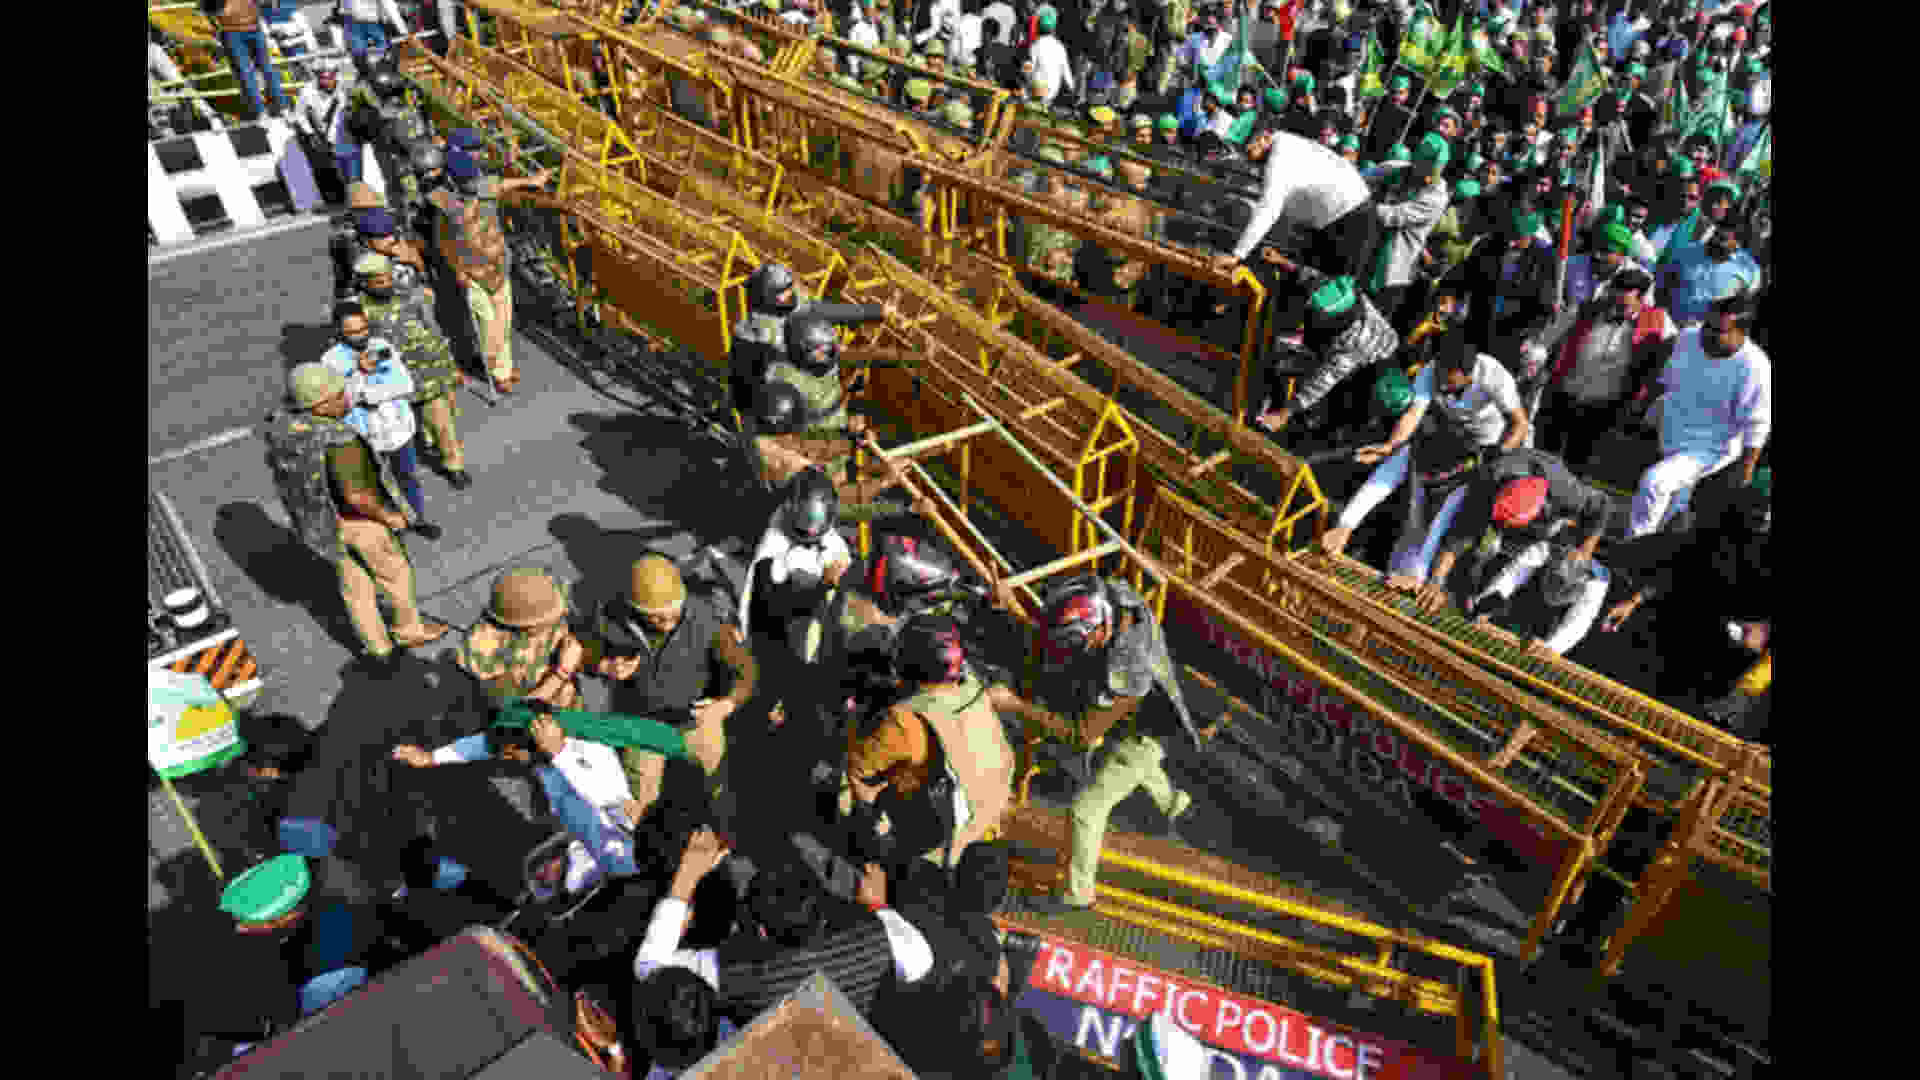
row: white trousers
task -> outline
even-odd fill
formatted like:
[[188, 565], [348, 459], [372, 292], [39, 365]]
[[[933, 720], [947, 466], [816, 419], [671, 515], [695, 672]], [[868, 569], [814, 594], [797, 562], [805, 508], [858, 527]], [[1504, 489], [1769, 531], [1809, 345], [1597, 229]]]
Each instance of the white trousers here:
[[1632, 501], [1628, 538], [1635, 538], [1658, 531], [1673, 515], [1683, 512], [1689, 504], [1693, 489], [1698, 482], [1728, 466], [1739, 455], [1737, 448], [1716, 457], [1712, 451], [1683, 450], [1670, 454], [1644, 472]]
[[[1594, 563], [1594, 576], [1584, 586], [1573, 604], [1569, 605], [1555, 629], [1543, 642], [1555, 655], [1562, 655], [1585, 637], [1600, 613], [1610, 580], [1610, 575], [1604, 566]], [[1537, 541], [1521, 551], [1512, 563], [1472, 600], [1495, 594], [1508, 600], [1547, 563], [1552, 553], [1552, 545], [1545, 541]]]
[[1405, 446], [1383, 461], [1376, 465], [1361, 488], [1341, 511], [1337, 523], [1340, 528], [1355, 529], [1381, 502], [1404, 482], [1410, 466], [1411, 446]]

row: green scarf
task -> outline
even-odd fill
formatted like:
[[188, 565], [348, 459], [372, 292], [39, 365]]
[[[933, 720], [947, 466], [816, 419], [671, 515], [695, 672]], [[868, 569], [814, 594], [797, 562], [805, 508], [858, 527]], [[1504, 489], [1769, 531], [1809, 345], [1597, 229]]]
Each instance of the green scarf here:
[[[657, 752], [665, 756], [692, 760], [682, 733], [671, 725], [643, 717], [616, 713], [602, 713], [579, 710], [555, 710], [551, 715], [567, 735], [620, 749], [629, 747]], [[528, 729], [536, 713], [524, 703], [516, 702], [501, 708], [493, 723], [494, 728]]]

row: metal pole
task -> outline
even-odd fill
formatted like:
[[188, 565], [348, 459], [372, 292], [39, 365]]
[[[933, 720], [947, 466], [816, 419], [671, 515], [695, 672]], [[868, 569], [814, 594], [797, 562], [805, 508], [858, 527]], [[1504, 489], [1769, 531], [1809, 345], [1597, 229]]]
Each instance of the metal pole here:
[[167, 777], [161, 772], [160, 776], [162, 783], [188, 827], [195, 842], [208, 862], [217, 879], [224, 880], [224, 873], [211, 847], [204, 836], [194, 816], [184, 803]]
[[1068, 499], [1076, 512], [1110, 540], [1115, 542], [1151, 574], [1158, 583], [1165, 583], [1168, 577], [1157, 564], [1132, 546], [1098, 515], [1085, 505], [1045, 464], [1041, 462], [1010, 432], [969, 394], [963, 391], [960, 395], [963, 401], [981, 417], [993, 420], [995, 427], [1019, 455], [1040, 473], [1057, 490]]

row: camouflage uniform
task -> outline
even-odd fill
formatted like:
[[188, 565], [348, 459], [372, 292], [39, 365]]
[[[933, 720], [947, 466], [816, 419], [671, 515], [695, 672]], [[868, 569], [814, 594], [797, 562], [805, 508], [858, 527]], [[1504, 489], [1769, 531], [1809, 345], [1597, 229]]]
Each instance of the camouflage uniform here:
[[382, 122], [382, 137], [373, 145], [388, 186], [386, 204], [415, 221], [422, 207], [423, 197], [419, 182], [413, 171], [409, 154], [414, 141], [431, 137], [432, 130], [417, 102], [417, 92], [410, 88], [397, 98], [381, 99], [363, 84], [352, 91], [360, 102], [373, 108]]
[[455, 473], [464, 470], [464, 451], [454, 422], [458, 414], [456, 391], [461, 378], [448, 339], [438, 331], [423, 288], [402, 288], [396, 283], [392, 296], [383, 301], [363, 291], [359, 299], [375, 334], [396, 346], [417, 387], [411, 401], [418, 407], [424, 441], [436, 448], [446, 469]]
[[[497, 702], [523, 697], [534, 689], [563, 646], [576, 640], [565, 618], [545, 626], [528, 629], [511, 628], [484, 617], [468, 633], [457, 653], [457, 662], [484, 684], [490, 697]], [[577, 675], [555, 694], [551, 703], [557, 709], [578, 708], [581, 700]], [[590, 655], [581, 666], [590, 666], [596, 658]]]
[[795, 387], [806, 402], [805, 425], [808, 429], [823, 429], [837, 432], [847, 428], [848, 418], [838, 365], [824, 375], [813, 375], [781, 359], [771, 364], [765, 374], [768, 382], [785, 382]]
[[[268, 467], [299, 542], [335, 568], [349, 618], [368, 653], [383, 657], [394, 651], [395, 637], [424, 628], [416, 603], [412, 570], [402, 541], [385, 525], [356, 515], [342, 515], [332, 476], [332, 452], [358, 444], [365, 452], [378, 478], [385, 504], [405, 514], [407, 504], [389, 464], [342, 421], [299, 409], [273, 412], [264, 425]], [[391, 631], [378, 610], [378, 593], [386, 592], [394, 609]]]

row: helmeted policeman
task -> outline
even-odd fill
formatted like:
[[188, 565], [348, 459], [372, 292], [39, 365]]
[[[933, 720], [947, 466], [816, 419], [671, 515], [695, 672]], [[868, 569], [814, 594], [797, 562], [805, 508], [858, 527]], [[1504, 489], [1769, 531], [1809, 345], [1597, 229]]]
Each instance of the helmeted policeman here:
[[[1064, 893], [1041, 901], [1042, 909], [1067, 910], [1091, 907], [1102, 836], [1113, 807], [1138, 787], [1145, 787], [1167, 818], [1170, 836], [1176, 821], [1192, 805], [1191, 795], [1174, 787], [1163, 766], [1166, 739], [1183, 730], [1195, 747], [1217, 727], [1196, 729], [1185, 706], [1161, 629], [1143, 597], [1120, 579], [1082, 576], [1066, 582], [1051, 597], [1041, 618], [1042, 646], [1035, 656], [1037, 671], [1030, 667], [1030, 688], [1053, 709], [1042, 708], [1009, 694], [1000, 704], [1023, 714], [1030, 748], [1035, 739], [1050, 735], [1090, 753], [1117, 726], [1124, 724], [1124, 735], [1108, 743], [1097, 772], [1072, 803], [1072, 854]], [[1149, 713], [1146, 725], [1139, 723], [1140, 708], [1156, 685], [1169, 697], [1178, 726], [1161, 709]]]
[[786, 330], [790, 321], [805, 313], [831, 326], [869, 323], [885, 318], [886, 305], [857, 305], [824, 303], [807, 296], [791, 269], [780, 263], [766, 263], [756, 270], [746, 282], [748, 312], [734, 328], [734, 339], [730, 354], [730, 379], [734, 407], [744, 416], [754, 408], [754, 389], [766, 376], [768, 369], [787, 352]]

